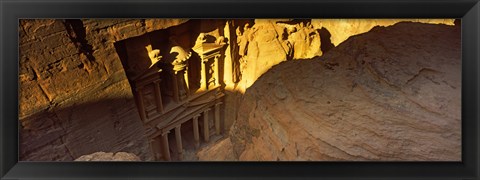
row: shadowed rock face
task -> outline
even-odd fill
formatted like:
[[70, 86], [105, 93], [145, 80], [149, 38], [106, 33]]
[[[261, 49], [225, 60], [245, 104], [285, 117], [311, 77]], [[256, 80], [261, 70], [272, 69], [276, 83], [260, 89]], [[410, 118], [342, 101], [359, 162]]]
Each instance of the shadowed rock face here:
[[262, 76], [247, 90], [239, 110], [238, 118], [231, 129], [230, 137], [236, 158], [240, 160], [431, 160], [461, 161], [461, 59], [459, 27], [413, 23], [400, 23], [390, 27], [377, 27], [366, 33], [352, 37], [320, 58], [298, 61], [288, 61], [275, 66]]
[[39, 19], [32, 20], [24, 19], [19, 22], [19, 122], [20, 142], [19, 153], [21, 161], [71, 161], [82, 155], [100, 151], [116, 152], [121, 151], [126, 151], [137, 154], [142, 160], [151, 160], [151, 153], [147, 140], [143, 137], [144, 129], [137, 112], [131, 89], [120, 60], [115, 49], [114, 42], [142, 35], [146, 33], [179, 25], [187, 21], [180, 19], [85, 19], [81, 20]]

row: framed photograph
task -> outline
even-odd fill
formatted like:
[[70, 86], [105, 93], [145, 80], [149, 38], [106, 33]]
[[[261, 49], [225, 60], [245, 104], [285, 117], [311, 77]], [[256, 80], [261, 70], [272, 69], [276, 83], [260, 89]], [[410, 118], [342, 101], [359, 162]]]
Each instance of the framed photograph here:
[[53, 178], [110, 179], [178, 178], [263, 179], [291, 178], [370, 179], [475, 179], [479, 178], [478, 63], [480, 6], [477, 0], [463, 1], [324, 1], [316, 0], [297, 2], [273, 1], [179, 1], [175, 2], [94, 1], [4, 1], [1, 5], [1, 107], [1, 179], [49, 179]]

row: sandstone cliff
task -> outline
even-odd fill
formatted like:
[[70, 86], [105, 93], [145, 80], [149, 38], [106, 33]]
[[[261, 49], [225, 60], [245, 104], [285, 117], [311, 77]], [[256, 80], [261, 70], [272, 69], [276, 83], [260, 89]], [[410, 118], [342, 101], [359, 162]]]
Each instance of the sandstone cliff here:
[[439, 24], [454, 25], [454, 19], [256, 19], [254, 20], [236, 20], [225, 30], [226, 36], [231, 40], [229, 47], [231, 54], [226, 56], [225, 77], [226, 90], [233, 92], [226, 97], [227, 105], [225, 111], [227, 116], [225, 126], [228, 129], [235, 119], [238, 112], [238, 104], [242, 95], [258, 78], [272, 67], [282, 62], [289, 60], [298, 60], [320, 56], [326, 52], [352, 36], [370, 31], [374, 26], [388, 26], [393, 25], [399, 22], [419, 22], [433, 24]]
[[155, 30], [163, 29], [181, 24], [188, 20], [178, 19], [151, 19], [147, 20], [133, 19], [102, 19], [64, 20], [39, 19], [35, 20], [21, 20], [19, 28], [19, 85], [20, 155], [20, 160], [50, 161], [55, 160], [73, 160], [81, 155], [101, 151], [126, 151], [136, 153], [144, 160], [152, 159], [147, 140], [143, 136], [144, 129], [138, 116], [130, 87], [120, 60], [115, 49], [114, 42], [128, 38], [142, 35]]
[[246, 92], [240, 107], [237, 119], [230, 131], [230, 140], [236, 157], [240, 160], [406, 160], [436, 160], [457, 161], [461, 160], [461, 95], [461, 71], [460, 30], [458, 26], [435, 25], [416, 23], [399, 23], [389, 27], [375, 27], [370, 32], [352, 37], [319, 58], [308, 60], [283, 62], [271, 69], [258, 79]]

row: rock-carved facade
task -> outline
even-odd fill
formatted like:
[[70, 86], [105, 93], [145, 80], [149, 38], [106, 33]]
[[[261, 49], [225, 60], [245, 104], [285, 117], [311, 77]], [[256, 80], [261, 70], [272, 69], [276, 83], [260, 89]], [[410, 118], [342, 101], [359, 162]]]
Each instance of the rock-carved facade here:
[[[142, 64], [146, 67], [138, 67], [135, 73], [126, 73], [131, 85], [140, 117], [146, 129], [146, 133], [156, 160], [171, 160], [170, 145], [175, 144], [178, 157], [182, 160], [183, 150], [182, 138], [193, 138], [197, 149], [200, 145], [200, 136], [206, 143], [214, 133], [220, 136], [223, 122], [221, 114], [224, 94], [222, 84], [220, 80], [223, 75], [220, 66], [223, 62], [226, 43], [221, 41], [222, 37], [218, 37], [219, 41], [215, 42], [201, 41], [192, 48], [181, 47], [176, 36], [170, 36], [166, 47], [168, 54], [162, 57], [160, 49], [153, 49], [150, 44], [145, 47], [146, 51], [132, 50], [128, 52], [125, 64], [135, 65]], [[182, 126], [185, 122], [194, 125], [190, 130], [193, 137], [182, 137]], [[175, 133], [175, 143], [169, 143], [168, 133]], [[194, 52], [200, 58], [191, 58]], [[133, 47], [129, 46], [125, 48], [134, 48], [139, 49], [143, 46]], [[143, 41], [134, 38], [127, 41]], [[134, 57], [144, 57], [141, 60]], [[129, 43], [138, 45], [140, 43]], [[143, 55], [137, 53], [148, 53]]]

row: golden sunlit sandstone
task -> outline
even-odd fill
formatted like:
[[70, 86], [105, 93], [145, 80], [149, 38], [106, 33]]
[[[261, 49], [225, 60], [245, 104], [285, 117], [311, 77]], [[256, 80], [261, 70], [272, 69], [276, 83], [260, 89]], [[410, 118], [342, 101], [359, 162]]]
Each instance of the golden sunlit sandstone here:
[[140, 161], [140, 158], [137, 156], [133, 154], [125, 152], [110, 153], [102, 152], [95, 152], [95, 153], [87, 155], [80, 156], [80, 157], [74, 160], [75, 161]]

